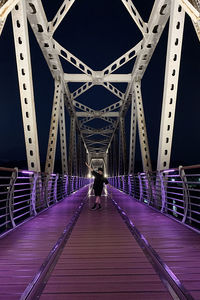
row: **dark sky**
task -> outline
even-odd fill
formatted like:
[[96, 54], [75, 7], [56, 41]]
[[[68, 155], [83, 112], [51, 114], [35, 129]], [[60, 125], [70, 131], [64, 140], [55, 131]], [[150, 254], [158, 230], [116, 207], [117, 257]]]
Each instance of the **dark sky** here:
[[[135, 45], [143, 37], [120, 0], [111, 1], [105, 0], [76, 0], [71, 9], [55, 33], [55, 38], [59, 43], [96, 71], [104, 68]], [[200, 149], [199, 114], [200, 110], [199, 85], [200, 62], [199, 55], [199, 42], [190, 19], [186, 16], [183, 45], [175, 124], [171, 163], [171, 167], [176, 166], [179, 162], [185, 165], [200, 163]], [[0, 129], [0, 164], [4, 165], [25, 159], [25, 150], [18, 84], [11, 19], [9, 15], [0, 40], [0, 86], [1, 92]], [[154, 163], [154, 170], [157, 156], [164, 76], [168, 26], [167, 25], [142, 81], [142, 89], [151, 156]], [[49, 70], [33, 34], [30, 28], [30, 38], [34, 88], [41, 162], [45, 161], [48, 139], [48, 133], [50, 122], [54, 83]], [[116, 97], [102, 87], [96, 86], [78, 98], [79, 101], [95, 109], [100, 109], [118, 101]], [[134, 0], [134, 4], [142, 16], [143, 20], [147, 22], [153, 5], [153, 0], [146, 1]], [[56, 1], [42, 0], [49, 21], [51, 21], [63, 1]], [[63, 60], [64, 72], [79, 73], [79, 71]], [[123, 73], [131, 72], [133, 65], [131, 61], [116, 72]], [[136, 160], [140, 161], [139, 144], [137, 142]], [[71, 92], [80, 85], [74, 84], [69, 85]], [[69, 125], [69, 117], [67, 113], [66, 127], [68, 133]], [[118, 84], [117, 87], [124, 91], [127, 86]], [[129, 120], [128, 113], [127, 118], [127, 133]], [[57, 151], [57, 159], [59, 160], [59, 151]]]

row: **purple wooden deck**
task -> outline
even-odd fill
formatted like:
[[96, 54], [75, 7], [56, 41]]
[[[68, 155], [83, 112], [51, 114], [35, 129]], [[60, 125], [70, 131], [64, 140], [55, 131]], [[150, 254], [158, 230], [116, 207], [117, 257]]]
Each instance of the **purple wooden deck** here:
[[22, 225], [12, 232], [0, 240], [0, 300], [10, 300], [19, 299], [21, 295], [40, 267], [68, 223], [76, 210], [80, 202], [87, 195], [88, 188], [86, 187], [76, 193], [71, 195], [57, 205], [42, 213], [33, 219]]
[[[103, 211], [93, 211], [89, 210], [88, 204], [85, 205], [68, 241], [51, 275], [40, 299], [45, 300], [59, 299], [82, 300], [101, 299], [105, 300], [116, 299], [138, 299], [142, 300], [149, 299], [171, 299], [170, 295], [117, 211], [111, 200], [103, 196]], [[73, 215], [78, 205], [87, 193], [87, 187], [70, 196], [62, 202], [21, 226], [0, 240], [0, 300], [13, 300], [18, 299], [37, 272]], [[200, 299], [200, 235], [144, 205], [134, 200], [125, 194], [113, 189], [112, 192], [113, 198], [128, 215], [129, 217], [159, 255], [181, 281], [195, 299]], [[89, 206], [94, 199], [92, 195], [89, 199]]]
[[183, 225], [155, 211], [147, 206], [136, 201], [131, 197], [114, 189], [112, 192], [112, 197], [127, 214], [137, 228], [145, 237], [161, 258], [171, 269], [190, 293], [195, 299], [200, 299], [200, 235]]
[[[99, 211], [91, 211], [86, 204], [60, 257], [51, 275], [40, 299], [43, 300], [61, 300], [104, 299], [102, 300], [121, 299], [155, 299], [172, 299], [168, 292], [141, 249], [118, 213], [111, 200], [106, 197], [102, 197], [104, 204], [103, 210]], [[94, 198], [90, 196], [90, 201]]]

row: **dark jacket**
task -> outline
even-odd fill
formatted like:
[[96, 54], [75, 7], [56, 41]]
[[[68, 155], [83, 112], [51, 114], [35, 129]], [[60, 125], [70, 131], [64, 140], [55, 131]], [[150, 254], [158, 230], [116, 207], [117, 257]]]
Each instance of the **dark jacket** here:
[[108, 182], [107, 178], [106, 178], [102, 175], [101, 175], [95, 171], [92, 171], [92, 174], [95, 178], [93, 186], [94, 191], [95, 190], [102, 190], [103, 188], [103, 184], [105, 184], [103, 183], [108, 184]]

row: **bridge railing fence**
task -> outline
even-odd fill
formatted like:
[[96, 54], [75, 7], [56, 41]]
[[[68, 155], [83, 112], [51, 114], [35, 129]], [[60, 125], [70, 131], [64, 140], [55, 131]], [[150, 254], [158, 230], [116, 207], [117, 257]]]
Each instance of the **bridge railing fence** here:
[[89, 179], [76, 176], [72, 176], [56, 174], [49, 174], [39, 173], [22, 170], [6, 168], [0, 168], [0, 236], [10, 229], [12, 229], [29, 218], [37, 214], [58, 202], [63, 200], [67, 196], [89, 183]]
[[109, 179], [110, 184], [134, 198], [138, 201], [155, 208], [161, 212], [181, 222], [198, 230], [200, 230], [200, 165], [194, 165], [196, 166], [180, 167], [176, 169], [171, 169], [158, 172], [148, 172], [128, 175], [116, 176]]

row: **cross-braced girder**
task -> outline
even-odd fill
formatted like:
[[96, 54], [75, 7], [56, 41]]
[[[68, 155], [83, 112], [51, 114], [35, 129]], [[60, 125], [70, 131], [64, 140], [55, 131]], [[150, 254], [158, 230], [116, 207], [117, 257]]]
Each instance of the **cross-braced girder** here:
[[[136, 135], [136, 122], [138, 127], [144, 171], [151, 171], [151, 164], [141, 89], [141, 82], [153, 54], [168, 20], [170, 17], [164, 92], [158, 156], [158, 170], [169, 167], [175, 112], [175, 108], [184, 21], [185, 12], [190, 16], [199, 39], [200, 39], [200, 7], [199, 0], [155, 0], [148, 22], [144, 21], [132, 0], [121, 0], [122, 5], [135, 23], [141, 33], [142, 38], [139, 42], [104, 68], [100, 70], [94, 70], [82, 60], [69, 51], [54, 38], [54, 33], [73, 6], [75, 0], [64, 0], [57, 12], [51, 21], [48, 21], [41, 0], [0, 0], [0, 36], [8, 14], [12, 12], [13, 25], [18, 73], [28, 165], [30, 170], [40, 170], [40, 164], [37, 134], [37, 125], [35, 113], [30, 57], [30, 52], [27, 25], [28, 20], [47, 63], [55, 82], [55, 90], [50, 128], [45, 172], [53, 173], [56, 148], [58, 125], [60, 129], [60, 138], [63, 173], [81, 174], [81, 167], [87, 152], [91, 162], [94, 156], [102, 155], [105, 164], [109, 163], [112, 174], [126, 173], [128, 164], [126, 150], [125, 121], [126, 113], [131, 105], [129, 172], [134, 172], [134, 162]], [[97, 110], [82, 103], [78, 99], [87, 95], [94, 86], [104, 87], [108, 94], [115, 98], [112, 104]], [[64, 103], [68, 111], [71, 119], [69, 156], [69, 160], [67, 163], [67, 151]], [[119, 73], [119, 69], [136, 59], [131, 73]], [[79, 73], [71, 73], [63, 69], [61, 58], [74, 67]], [[107, 126], [101, 128], [87, 126], [88, 121], [105, 122]], [[70, 83], [76, 83], [80, 86], [74, 90], [70, 90]], [[126, 90], [121, 89], [122, 84], [126, 84]], [[82, 158], [76, 161], [75, 154]]]

